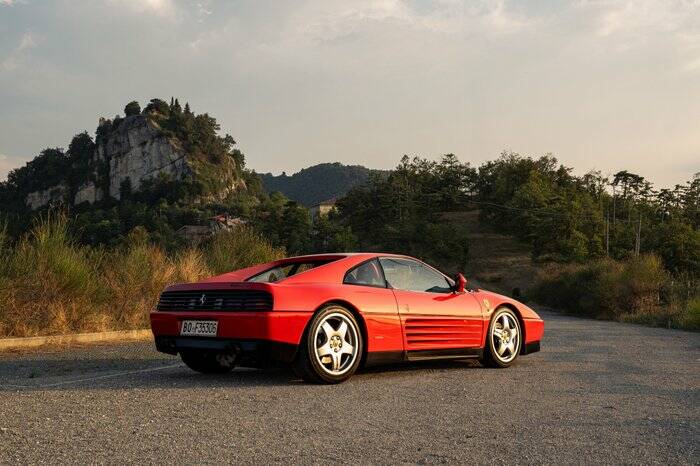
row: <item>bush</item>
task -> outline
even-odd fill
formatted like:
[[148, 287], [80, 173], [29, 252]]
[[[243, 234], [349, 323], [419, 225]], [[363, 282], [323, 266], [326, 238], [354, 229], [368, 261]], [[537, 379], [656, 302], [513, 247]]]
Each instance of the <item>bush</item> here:
[[572, 265], [551, 269], [541, 275], [533, 291], [533, 296], [537, 301], [574, 314], [590, 317], [640, 323], [656, 326], [664, 326], [697, 330], [700, 326], [700, 298], [687, 292], [685, 299], [670, 288], [672, 281], [660, 258], [654, 255], [643, 255], [623, 261], [604, 259], [583, 265]]
[[260, 263], [275, 260], [283, 257], [285, 253], [284, 249], [274, 247], [259, 234], [250, 228], [242, 226], [230, 231], [223, 231], [211, 238], [204, 248], [204, 255], [213, 272], [218, 274], [228, 272]]
[[250, 229], [244, 228], [219, 234], [202, 250], [188, 249], [169, 255], [161, 248], [150, 243], [146, 230], [135, 228], [124, 243], [115, 249], [93, 248], [76, 244], [69, 235], [67, 218], [63, 215], [49, 214], [38, 221], [32, 231], [11, 248], [7, 245], [5, 229], [0, 226], [0, 251], [4, 260], [0, 264], [0, 336], [29, 336], [126, 329], [144, 328], [148, 326], [148, 317], [164, 287], [175, 282], [193, 282], [216, 273], [228, 271], [281, 257], [285, 251], [273, 247]]
[[98, 312], [91, 302], [101, 298], [102, 289], [95, 280], [103, 258], [101, 252], [76, 245], [68, 235], [66, 217], [50, 213], [38, 221], [32, 230], [11, 249], [6, 250], [0, 277], [0, 302], [4, 303], [0, 310], [0, 334], [21, 336], [37, 334], [38, 332], [61, 333], [73, 326], [84, 327], [94, 327], [93, 323], [99, 321]]
[[695, 297], [687, 302], [683, 311], [676, 319], [676, 327], [696, 331], [700, 331], [700, 297]]
[[124, 110], [125, 116], [130, 117], [128, 116], [133, 116], [138, 115], [141, 113], [141, 109], [139, 103], [136, 101], [131, 101], [125, 106]]

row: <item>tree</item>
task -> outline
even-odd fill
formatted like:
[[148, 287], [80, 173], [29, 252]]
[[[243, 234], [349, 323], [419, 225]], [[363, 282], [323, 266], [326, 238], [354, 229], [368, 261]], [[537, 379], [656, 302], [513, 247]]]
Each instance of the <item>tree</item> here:
[[455, 228], [442, 214], [446, 211], [463, 208], [467, 195], [473, 188], [473, 177], [477, 173], [466, 164], [462, 164], [452, 155], [445, 155], [439, 163], [418, 157], [411, 158], [404, 156], [395, 170], [387, 176], [372, 175], [367, 183], [353, 188], [346, 197], [338, 201], [339, 216], [337, 221], [350, 227], [351, 232], [355, 234], [361, 249], [406, 253], [437, 263], [446, 268], [463, 267], [468, 249], [468, 239], [463, 231]]
[[170, 108], [168, 104], [164, 101], [155, 97], [154, 99], [151, 99], [149, 103], [144, 110], [145, 113], [155, 113], [159, 114], [163, 116], [168, 116], [170, 112]]
[[136, 101], [132, 101], [126, 105], [124, 109], [125, 116], [127, 117], [139, 115], [141, 113], [141, 109], [139, 103]]

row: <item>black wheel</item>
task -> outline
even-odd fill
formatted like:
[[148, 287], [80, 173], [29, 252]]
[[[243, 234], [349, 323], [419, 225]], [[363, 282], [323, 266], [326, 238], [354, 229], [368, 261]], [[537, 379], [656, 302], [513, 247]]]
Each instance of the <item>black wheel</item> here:
[[303, 337], [294, 365], [295, 372], [305, 380], [309, 382], [330, 384], [343, 382], [352, 376], [359, 364], [362, 356], [363, 342], [358, 323], [352, 313], [342, 306], [332, 304], [321, 309], [312, 319]]
[[190, 351], [180, 351], [181, 360], [191, 369], [197, 372], [208, 374], [220, 374], [229, 372], [235, 367], [235, 354], [213, 351], [192, 350]]
[[520, 324], [518, 318], [511, 309], [504, 307], [496, 309], [490, 323], [487, 336], [486, 346], [484, 349], [484, 355], [481, 361], [485, 366], [500, 368], [508, 367], [516, 360], [520, 352], [522, 341], [522, 334]]

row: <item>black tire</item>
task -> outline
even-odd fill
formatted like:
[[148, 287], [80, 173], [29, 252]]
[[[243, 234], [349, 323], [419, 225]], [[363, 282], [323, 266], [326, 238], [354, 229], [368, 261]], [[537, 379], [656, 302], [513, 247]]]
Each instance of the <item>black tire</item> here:
[[[344, 307], [336, 304], [330, 304], [319, 310], [311, 320], [305, 331], [293, 365], [294, 372], [307, 382], [323, 384], [335, 384], [343, 382], [351, 377], [357, 369], [361, 361], [364, 347], [363, 339], [359, 324], [352, 313]], [[330, 323], [332, 329], [338, 331], [343, 321], [347, 326], [346, 332], [332, 335], [333, 340], [324, 342], [323, 338], [328, 336], [322, 329], [323, 322]], [[333, 354], [325, 356], [317, 355], [320, 349], [327, 345], [336, 345], [330, 350], [341, 355]], [[334, 370], [335, 364], [335, 358], [339, 358], [338, 371]], [[326, 358], [331, 358], [332, 362], [321, 362]], [[334, 321], [340, 322], [335, 328], [332, 324]], [[348, 354], [344, 351], [353, 351]], [[330, 363], [331, 367], [325, 366]]]
[[[513, 310], [507, 307], [499, 307], [494, 312], [489, 325], [483, 356], [480, 361], [484, 366], [496, 368], [504, 368], [513, 364], [517, 359], [520, 353], [522, 346], [522, 339], [523, 335], [519, 319]], [[497, 348], [495, 343], [494, 330], [502, 330], [504, 319], [506, 317], [510, 327], [515, 328], [517, 337], [510, 350], [508, 346], [501, 356], [498, 351], [501, 345]], [[512, 336], [512, 330], [508, 328], [508, 332], [511, 336], [507, 342], [510, 343]]]
[[189, 350], [191, 351], [181, 351], [180, 356], [183, 362], [192, 370], [205, 374], [221, 374], [230, 372], [235, 366], [235, 360], [234, 355], [215, 351]]

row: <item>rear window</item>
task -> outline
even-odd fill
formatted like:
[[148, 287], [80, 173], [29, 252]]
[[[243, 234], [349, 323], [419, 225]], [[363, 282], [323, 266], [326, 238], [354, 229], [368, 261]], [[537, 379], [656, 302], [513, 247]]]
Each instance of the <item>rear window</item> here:
[[292, 276], [325, 264], [332, 262], [331, 260], [327, 260], [323, 261], [294, 262], [273, 267], [251, 277], [245, 280], [249, 282], [262, 282], [273, 283]]
[[353, 268], [345, 275], [344, 282], [346, 284], [381, 287], [386, 287], [386, 282], [378, 262], [376, 259], [372, 259]]

